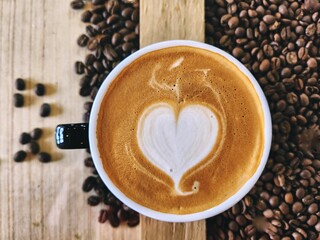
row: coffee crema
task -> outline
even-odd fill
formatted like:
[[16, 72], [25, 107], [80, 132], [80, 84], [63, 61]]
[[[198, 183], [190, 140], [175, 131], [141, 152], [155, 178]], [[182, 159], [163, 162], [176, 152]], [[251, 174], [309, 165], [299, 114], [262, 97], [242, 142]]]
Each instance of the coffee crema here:
[[209, 209], [223, 202], [237, 192], [252, 176], [259, 165], [264, 147], [264, 129], [263, 110], [258, 96], [250, 80], [231, 62], [219, 54], [206, 50], [193, 47], [179, 46], [154, 51], [141, 56], [126, 67], [113, 81], [104, 97], [100, 107], [97, 123], [97, 136], [99, 153], [105, 170], [111, 180], [127, 197], [144, 206], [161, 212], [179, 214], [189, 214]]

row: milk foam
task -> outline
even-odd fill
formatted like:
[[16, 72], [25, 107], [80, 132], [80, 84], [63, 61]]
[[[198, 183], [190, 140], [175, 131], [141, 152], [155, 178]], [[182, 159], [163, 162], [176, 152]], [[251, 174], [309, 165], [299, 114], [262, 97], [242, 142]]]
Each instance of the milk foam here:
[[202, 161], [208, 155], [215, 145], [219, 129], [219, 125], [216, 115], [206, 106], [198, 104], [190, 104], [181, 109], [177, 115], [172, 107], [167, 103], [161, 102], [152, 105], [146, 109], [141, 116], [138, 123], [137, 136], [138, 144], [145, 157], [155, 166], [172, 178], [176, 192], [183, 195], [191, 194], [199, 190], [199, 182], [195, 181], [193, 185], [193, 189], [189, 192], [182, 192], [179, 188], [179, 184], [182, 177], [187, 171]]

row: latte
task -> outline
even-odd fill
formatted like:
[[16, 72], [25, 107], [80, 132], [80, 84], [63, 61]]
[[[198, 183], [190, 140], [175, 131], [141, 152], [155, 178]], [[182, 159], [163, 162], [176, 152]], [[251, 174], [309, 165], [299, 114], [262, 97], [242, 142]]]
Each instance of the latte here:
[[214, 207], [233, 195], [244, 185], [257, 169], [263, 152], [264, 140], [264, 123], [261, 103], [250, 80], [231, 62], [219, 54], [197, 48], [180, 46], [167, 48], [145, 54], [130, 64], [113, 80], [106, 93], [100, 107], [97, 124], [97, 136], [99, 153], [106, 173], [117, 188], [121, 190], [127, 197], [138, 203], [151, 209], [166, 213], [185, 214], [199, 212]]

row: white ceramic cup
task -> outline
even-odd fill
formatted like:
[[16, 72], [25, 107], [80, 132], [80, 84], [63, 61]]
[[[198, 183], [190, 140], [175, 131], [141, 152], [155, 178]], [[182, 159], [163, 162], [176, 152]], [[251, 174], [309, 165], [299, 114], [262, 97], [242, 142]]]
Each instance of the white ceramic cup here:
[[[272, 135], [272, 129], [270, 112], [268, 104], [264, 94], [257, 81], [244, 65], [232, 56], [224, 51], [215, 47], [202, 43], [193, 41], [181, 40], [173, 40], [153, 44], [143, 48], [134, 53], [125, 59], [118, 65], [112, 71], [105, 80], [99, 90], [94, 101], [90, 116], [89, 127], [89, 140], [92, 157], [96, 168], [100, 176], [104, 183], [115, 196], [125, 204], [136, 211], [148, 217], [164, 221], [173, 222], [186, 222], [199, 220], [214, 216], [230, 208], [244, 197], [252, 188], [260, 176], [266, 164], [270, 150]], [[259, 166], [254, 174], [241, 188], [241, 189], [232, 196], [220, 204], [204, 211], [190, 214], [184, 214], [182, 215], [165, 213], [153, 210], [139, 204], [130, 199], [115, 186], [104, 169], [100, 156], [97, 142], [98, 140], [96, 134], [97, 122], [99, 110], [103, 99], [111, 83], [122, 70], [136, 59], [147, 53], [164, 48], [172, 47], [174, 46], [189, 46], [207, 50], [220, 54], [238, 67], [249, 79], [253, 85], [259, 97], [263, 109], [264, 129], [264, 147]]]

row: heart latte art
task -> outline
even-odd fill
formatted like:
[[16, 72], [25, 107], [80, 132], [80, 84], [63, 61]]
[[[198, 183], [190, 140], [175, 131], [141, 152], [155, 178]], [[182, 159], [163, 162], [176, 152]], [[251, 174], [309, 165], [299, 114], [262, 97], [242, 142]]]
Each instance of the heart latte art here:
[[133, 61], [117, 75], [108, 88], [100, 106], [97, 123], [97, 136], [98, 148], [105, 172], [114, 185], [130, 199], [143, 206], [166, 213], [189, 214], [212, 208], [230, 197], [240, 189], [256, 171], [263, 151], [264, 137], [263, 133], [264, 125], [261, 103], [250, 81], [236, 66], [221, 55], [193, 47], [172, 47], [148, 53]]
[[[219, 127], [217, 118], [213, 112], [207, 107], [200, 105], [190, 105], [182, 109], [177, 116], [171, 106], [165, 103], [159, 103], [151, 106], [145, 110], [139, 121], [137, 133], [138, 144], [143, 153], [149, 161], [164, 172], [171, 177], [174, 183], [175, 189], [179, 194], [188, 194], [193, 192], [188, 192], [184, 193], [180, 191], [179, 186], [180, 178], [190, 169], [201, 162], [212, 150], [216, 141]], [[194, 189], [199, 190], [198, 181], [194, 181]]]

